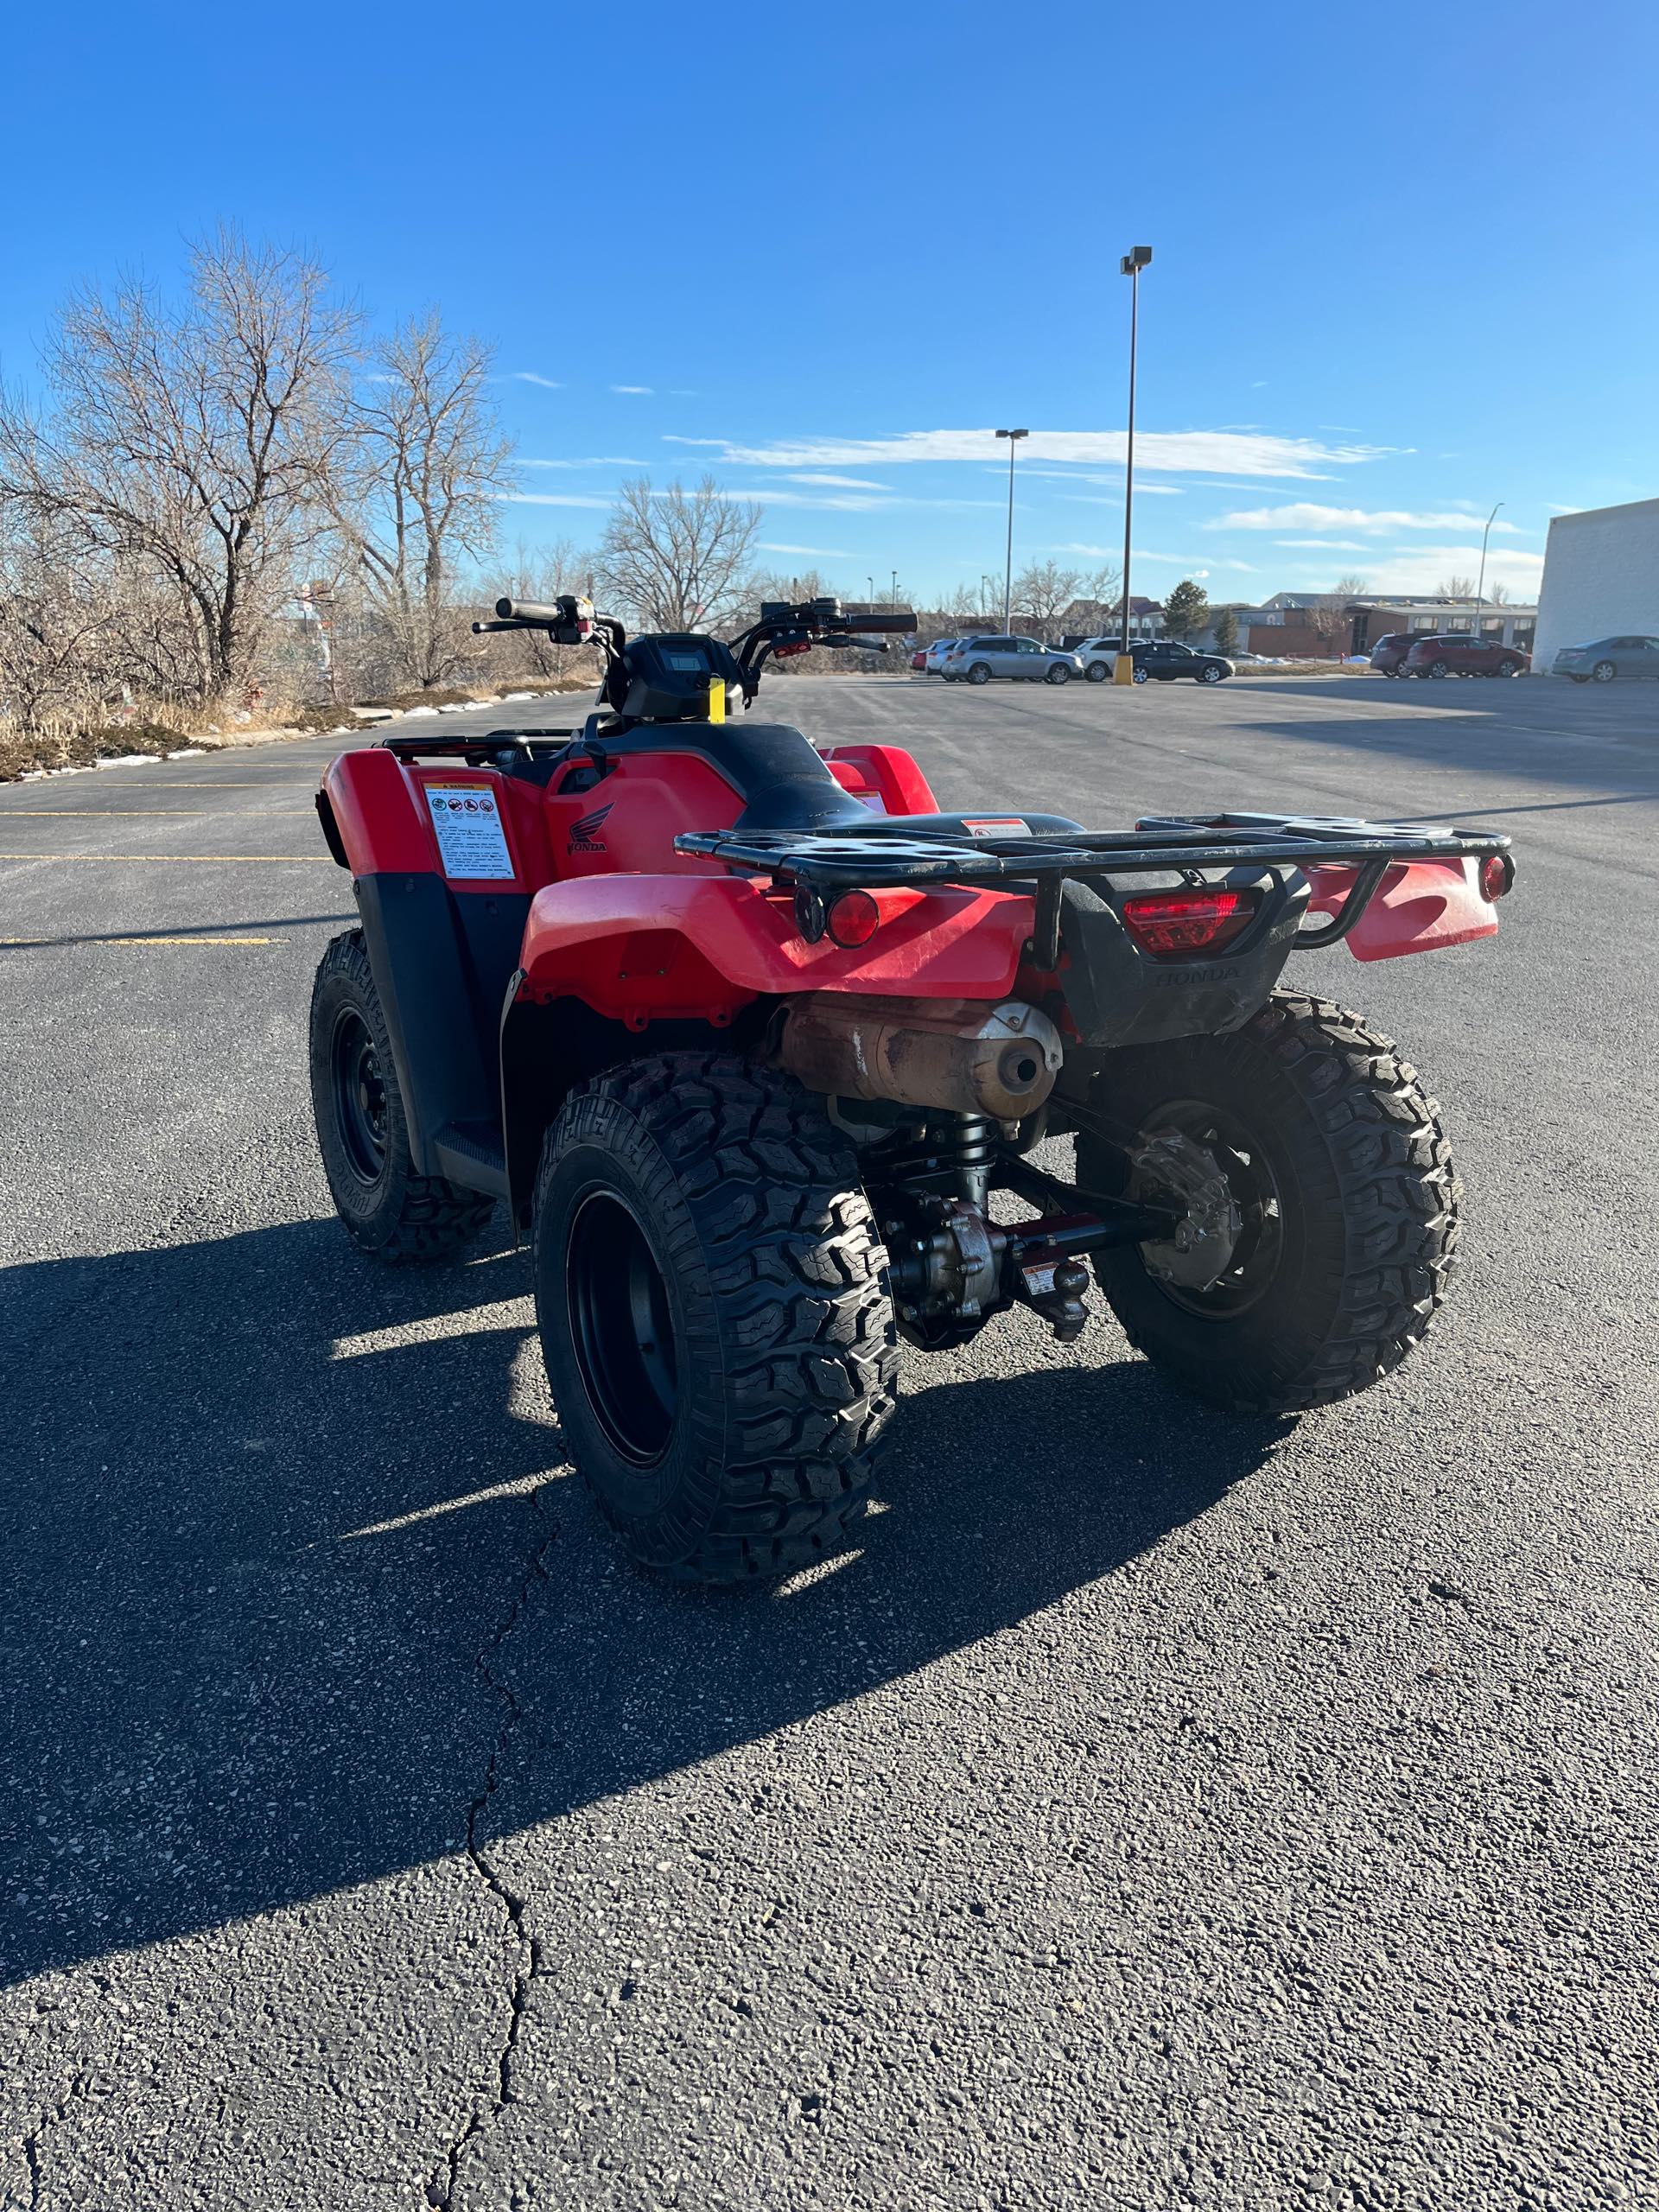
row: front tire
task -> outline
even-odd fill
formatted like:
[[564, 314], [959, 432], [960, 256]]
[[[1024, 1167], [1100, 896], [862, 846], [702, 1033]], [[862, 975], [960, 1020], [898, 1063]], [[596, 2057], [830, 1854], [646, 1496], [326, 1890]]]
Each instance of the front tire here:
[[1609, 683], [1615, 679], [1617, 673], [1616, 664], [1610, 661], [1601, 661], [1595, 664], [1591, 672], [1592, 679], [1598, 683]]
[[1207, 684], [1213, 684], [1224, 680], [1226, 671], [1217, 666], [1207, 665], [1198, 672], [1199, 680]]
[[447, 1259], [476, 1240], [493, 1214], [493, 1199], [439, 1178], [416, 1173], [387, 1028], [362, 931], [354, 928], [334, 938], [325, 951], [314, 982], [309, 1031], [310, 1081], [319, 1147], [334, 1202], [347, 1232], [359, 1249], [391, 1262]]
[[1056, 663], [1048, 669], [1045, 680], [1050, 684], [1062, 685], [1069, 682], [1072, 671], [1063, 663]]
[[791, 1078], [731, 1055], [686, 1052], [648, 1058], [600, 1075], [571, 1093], [545, 1140], [535, 1202], [535, 1279], [538, 1321], [549, 1381], [572, 1459], [604, 1516], [636, 1562], [672, 1580], [732, 1583], [785, 1574], [830, 1554], [861, 1510], [875, 1444], [895, 1408], [899, 1344], [885, 1277], [887, 1261], [851, 1150], [812, 1097]]
[[1085, 668], [1085, 680], [1092, 683], [1105, 683], [1111, 672], [1107, 664], [1103, 661], [1091, 661]]
[[[1216, 1281], [1188, 1289], [1169, 1277], [1173, 1248], [1128, 1248], [1096, 1255], [1098, 1281], [1128, 1338], [1182, 1390], [1231, 1411], [1282, 1414], [1327, 1404], [1366, 1389], [1399, 1364], [1423, 1335], [1444, 1296], [1457, 1249], [1460, 1193], [1436, 1104], [1388, 1039], [1332, 1003], [1278, 993], [1241, 1030], [1126, 1050], [1109, 1059], [1100, 1096], [1113, 1118], [1149, 1139], [1173, 1132], [1178, 1156], [1218, 1170], [1236, 1212], [1235, 1243]], [[1122, 1154], [1093, 1139], [1078, 1138], [1078, 1178], [1087, 1188], [1122, 1183]]]

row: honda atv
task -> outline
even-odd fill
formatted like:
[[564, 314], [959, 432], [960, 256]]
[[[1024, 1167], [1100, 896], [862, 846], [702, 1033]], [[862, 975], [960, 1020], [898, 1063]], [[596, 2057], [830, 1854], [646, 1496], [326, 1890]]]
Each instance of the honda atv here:
[[[1177, 1386], [1224, 1409], [1288, 1413], [1363, 1390], [1406, 1357], [1441, 1302], [1456, 1250], [1459, 1192], [1436, 1106], [1389, 1040], [1333, 1004], [1278, 987], [1288, 955], [1341, 942], [1367, 961], [1489, 937], [1513, 874], [1505, 836], [1445, 827], [1249, 813], [1150, 819], [1104, 833], [1047, 813], [940, 810], [915, 760], [890, 745], [815, 746], [790, 725], [746, 718], [767, 659], [912, 627], [907, 613], [847, 613], [835, 600], [772, 605], [732, 645], [705, 635], [637, 636], [566, 597], [548, 607], [502, 601], [487, 629], [532, 629], [602, 652], [601, 707], [578, 729], [389, 739], [334, 760], [316, 801], [330, 851], [353, 874], [361, 925], [334, 939], [319, 967], [311, 1013], [311, 1077], [321, 1155], [339, 1212], [359, 1246], [389, 1261], [446, 1255], [480, 1236], [499, 1205], [532, 1249], [540, 1342], [569, 1455], [632, 1558], [671, 1578], [734, 1580], [790, 1572], [829, 1552], [859, 1511], [896, 1401], [900, 1349], [950, 1350], [1018, 1306], [1069, 1344], [1084, 1330], [1090, 1272], [1128, 1338]], [[1074, 1181], [1039, 1147], [1075, 1138]]]

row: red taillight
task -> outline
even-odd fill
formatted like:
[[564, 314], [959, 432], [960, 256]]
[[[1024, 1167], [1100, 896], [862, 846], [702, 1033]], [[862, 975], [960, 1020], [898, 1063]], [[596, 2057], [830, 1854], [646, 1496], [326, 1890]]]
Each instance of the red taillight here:
[[1507, 894], [1513, 882], [1513, 863], [1507, 853], [1494, 853], [1486, 856], [1480, 864], [1478, 881], [1481, 893], [1490, 903]]
[[1122, 909], [1123, 921], [1135, 944], [1145, 952], [1163, 957], [1218, 950], [1241, 935], [1254, 917], [1255, 900], [1253, 893], [1222, 889], [1138, 894], [1123, 899]]
[[839, 895], [829, 904], [825, 922], [826, 931], [833, 942], [845, 949], [855, 949], [867, 944], [875, 932], [880, 919], [880, 906], [868, 891], [853, 889]]

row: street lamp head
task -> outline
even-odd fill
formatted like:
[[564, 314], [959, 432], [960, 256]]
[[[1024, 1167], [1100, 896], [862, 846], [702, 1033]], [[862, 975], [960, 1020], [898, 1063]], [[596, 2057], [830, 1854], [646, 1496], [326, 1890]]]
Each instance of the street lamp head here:
[[1030, 435], [1028, 429], [1020, 428], [1016, 429], [997, 429], [994, 435], [999, 439], [1006, 438], [1012, 441], [1026, 438]]
[[1133, 275], [1151, 264], [1153, 257], [1153, 250], [1147, 245], [1136, 245], [1121, 259], [1121, 274]]

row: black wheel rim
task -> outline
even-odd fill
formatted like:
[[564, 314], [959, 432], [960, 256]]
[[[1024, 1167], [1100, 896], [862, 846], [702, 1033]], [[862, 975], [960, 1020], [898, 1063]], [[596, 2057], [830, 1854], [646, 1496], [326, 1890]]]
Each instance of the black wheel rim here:
[[597, 1190], [581, 1201], [572, 1223], [568, 1249], [568, 1297], [572, 1342], [589, 1404], [618, 1453], [640, 1466], [660, 1460], [671, 1440], [678, 1400], [677, 1351], [672, 1312], [665, 1280], [642, 1226], [626, 1203], [613, 1192]]
[[337, 1127], [351, 1171], [366, 1186], [377, 1183], [385, 1171], [387, 1154], [387, 1090], [373, 1035], [359, 1011], [350, 1007], [341, 1009], [334, 1029], [331, 1054], [333, 1089]]
[[1197, 1290], [1152, 1276], [1160, 1293], [1179, 1307], [1205, 1319], [1227, 1320], [1240, 1317], [1267, 1292], [1278, 1273], [1284, 1250], [1285, 1224], [1278, 1183], [1259, 1138], [1236, 1116], [1207, 1102], [1185, 1099], [1160, 1107], [1147, 1129], [1176, 1129], [1212, 1158], [1226, 1180], [1241, 1217], [1240, 1236], [1225, 1270], [1213, 1285]]

